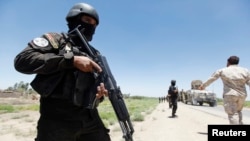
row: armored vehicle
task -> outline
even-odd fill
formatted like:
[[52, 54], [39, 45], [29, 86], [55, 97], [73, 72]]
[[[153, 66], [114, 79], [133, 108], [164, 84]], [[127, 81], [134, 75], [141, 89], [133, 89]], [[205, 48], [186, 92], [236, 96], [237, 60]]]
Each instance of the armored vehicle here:
[[198, 104], [202, 106], [205, 103], [209, 104], [209, 106], [213, 107], [217, 105], [217, 103], [216, 94], [214, 92], [206, 90], [199, 90], [199, 88], [202, 83], [202, 81], [200, 80], [193, 80], [191, 83], [191, 89], [186, 91], [182, 93], [182, 101], [187, 104], [190, 103], [193, 105], [197, 105]]

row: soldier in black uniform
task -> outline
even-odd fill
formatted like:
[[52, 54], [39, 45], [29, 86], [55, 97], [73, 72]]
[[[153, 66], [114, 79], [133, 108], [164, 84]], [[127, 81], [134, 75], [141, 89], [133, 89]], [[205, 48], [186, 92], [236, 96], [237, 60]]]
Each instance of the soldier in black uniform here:
[[176, 117], [177, 106], [178, 98], [178, 88], [174, 85], [176, 85], [176, 80], [171, 80], [171, 85], [169, 87], [168, 93], [170, 101], [168, 102], [171, 102], [172, 112], [172, 117]]
[[[46, 33], [39, 37], [35, 38], [28, 43], [27, 47], [16, 56], [14, 65], [16, 70], [25, 74], [37, 74], [31, 84], [32, 88], [41, 95], [40, 102], [40, 116], [37, 127], [37, 136], [34, 141], [110, 141], [109, 130], [104, 125], [99, 115], [97, 108], [97, 104], [92, 108], [87, 108], [86, 105], [93, 102], [88, 98], [82, 100], [76, 99], [76, 95], [86, 97], [95, 89], [94, 98], [97, 99], [97, 103], [101, 102], [108, 93], [103, 83], [96, 85], [94, 89], [92, 89], [95, 81], [93, 71], [101, 72], [102, 70], [100, 66], [88, 57], [81, 41], [79, 37], [73, 32], [76, 27], [79, 28], [80, 33], [85, 36], [88, 42], [91, 41], [96, 28], [99, 23], [99, 19], [97, 11], [90, 5], [85, 3], [76, 3], [69, 11], [66, 17], [70, 35], [68, 39], [69, 34], [55, 33]], [[95, 53], [100, 53], [96, 49], [91, 46]]]

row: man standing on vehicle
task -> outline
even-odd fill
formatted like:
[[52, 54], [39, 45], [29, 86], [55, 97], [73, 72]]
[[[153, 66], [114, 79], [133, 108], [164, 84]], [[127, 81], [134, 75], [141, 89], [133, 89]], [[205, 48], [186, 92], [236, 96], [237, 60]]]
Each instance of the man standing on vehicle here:
[[218, 70], [214, 72], [210, 78], [200, 86], [200, 89], [204, 89], [220, 77], [223, 83], [224, 88], [223, 89], [223, 99], [225, 112], [228, 114], [228, 117], [230, 124], [243, 124], [242, 119], [242, 111], [245, 100], [247, 96], [246, 85], [249, 85], [250, 88], [250, 73], [248, 69], [238, 66], [239, 61], [239, 57], [235, 56], [230, 56], [227, 61], [227, 67]]

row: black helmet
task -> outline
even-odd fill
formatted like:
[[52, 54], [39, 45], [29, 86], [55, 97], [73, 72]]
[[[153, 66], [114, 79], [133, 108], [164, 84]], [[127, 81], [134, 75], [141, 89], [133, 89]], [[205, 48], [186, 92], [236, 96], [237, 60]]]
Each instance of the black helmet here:
[[171, 85], [174, 86], [175, 86], [176, 82], [176, 80], [171, 80]]
[[[96, 26], [82, 21], [80, 18], [81, 16], [85, 14], [92, 17], [96, 20], [96, 25], [100, 24], [99, 23], [99, 17], [96, 10], [90, 5], [85, 3], [76, 3], [69, 11], [69, 12], [66, 17], [67, 23], [68, 21], [69, 32], [71, 31], [80, 25], [82, 26], [78, 28], [84, 36], [85, 36], [88, 41], [91, 41], [92, 39], [93, 34], [94, 36]], [[77, 44], [79, 43], [79, 39], [74, 39], [75, 44]], [[85, 30], [82, 30], [83, 29]]]
[[67, 22], [70, 22], [70, 19], [77, 17], [80, 14], [86, 14], [92, 17], [96, 20], [98, 26], [99, 22], [99, 17], [97, 12], [91, 5], [84, 3], [78, 3], [74, 5], [69, 11], [66, 17]]

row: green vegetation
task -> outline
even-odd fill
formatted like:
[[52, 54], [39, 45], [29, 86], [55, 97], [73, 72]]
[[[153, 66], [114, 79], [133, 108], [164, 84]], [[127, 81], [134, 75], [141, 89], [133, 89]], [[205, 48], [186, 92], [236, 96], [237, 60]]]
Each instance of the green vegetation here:
[[[143, 121], [145, 116], [145, 115], [149, 114], [154, 110], [158, 103], [158, 99], [154, 98], [145, 97], [137, 96], [132, 96], [132, 97], [124, 99], [130, 115], [131, 121]], [[117, 122], [117, 119], [111, 104], [109, 100], [107, 99], [105, 100], [104, 100], [98, 108], [100, 115], [103, 120], [105, 125], [112, 125]]]
[[[250, 108], [250, 101], [247, 101], [244, 103], [244, 107]], [[217, 104], [219, 105], [223, 105], [223, 99], [217, 99]]]
[[[131, 121], [143, 121], [145, 116], [149, 114], [154, 110], [158, 103], [158, 99], [157, 98], [153, 98], [137, 96], [132, 96], [128, 98], [124, 98], [124, 99], [130, 115]], [[112, 106], [107, 97], [99, 106], [98, 109], [100, 113], [100, 115], [103, 120], [103, 121], [106, 126], [115, 124], [116, 122], [117, 124], [117, 118], [115, 114]], [[3, 113], [10, 113], [28, 110], [37, 111], [39, 110], [39, 105], [35, 104], [27, 105], [1, 105], [0, 103], [0, 114]]]
[[0, 105], [0, 113], [11, 113], [15, 111], [15, 108], [11, 105]]
[[250, 108], [250, 101], [247, 101], [244, 103], [244, 107], [246, 107]]
[[[141, 96], [131, 96], [128, 98], [129, 97], [124, 98], [127, 107], [130, 115], [131, 121], [136, 121], [141, 122], [139, 121], [144, 121], [145, 116], [151, 113], [155, 108], [158, 104], [158, 98], [145, 97]], [[117, 118], [115, 114], [112, 106], [107, 97], [99, 106], [98, 108], [100, 115], [103, 120], [104, 124], [107, 126], [117, 123]], [[23, 105], [1, 105], [0, 103], [0, 114], [5, 113], [9, 113], [23, 111], [27, 110], [38, 111], [39, 109], [39, 105], [37, 104]], [[246, 107], [250, 108], [250, 101], [246, 101], [244, 105]], [[218, 99], [218, 105], [222, 105], [223, 103], [222, 99]]]
[[11, 113], [15, 112], [28, 110], [37, 111], [39, 110], [39, 105], [35, 104], [29, 105], [10, 105], [0, 104], [0, 114], [3, 113]]

